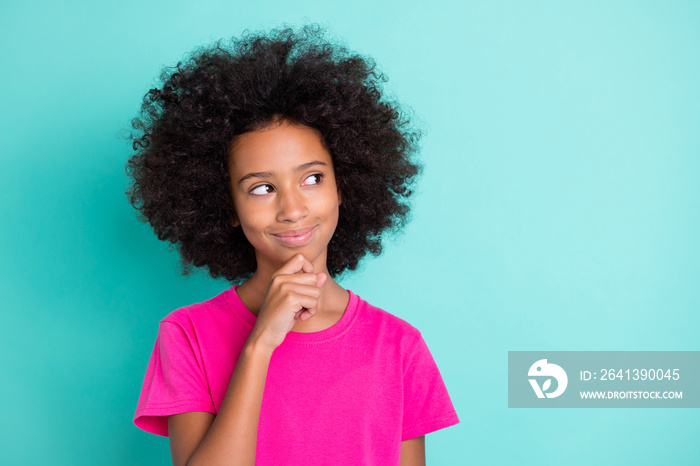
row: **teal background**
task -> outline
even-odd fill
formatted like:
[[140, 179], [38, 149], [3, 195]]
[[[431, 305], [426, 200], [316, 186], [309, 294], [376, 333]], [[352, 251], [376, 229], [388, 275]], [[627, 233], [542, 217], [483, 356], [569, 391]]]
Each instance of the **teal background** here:
[[138, 220], [125, 198], [128, 143], [119, 138], [163, 65], [173, 65], [194, 47], [253, 28], [319, 21], [356, 51], [373, 56], [390, 78], [386, 91], [414, 110], [426, 131], [422, 154], [425, 167], [410, 226], [387, 246], [382, 257], [370, 260], [340, 284], [420, 328], [438, 363], [462, 423], [427, 436], [428, 464], [576, 464], [687, 465], [700, 463], [698, 411], [691, 409], [631, 409], [547, 410], [507, 408], [507, 350], [698, 350], [700, 257], [700, 4], [692, 1], [484, 2], [369, 1], [205, 1], [4, 2], [0, 19], [0, 155], [0, 219], [3, 372], [0, 385], [0, 460], [3, 464], [144, 465], [169, 464], [168, 440], [138, 430], [131, 422], [159, 320], [175, 308], [208, 298], [227, 287], [202, 275], [184, 278], [177, 273], [177, 257]]

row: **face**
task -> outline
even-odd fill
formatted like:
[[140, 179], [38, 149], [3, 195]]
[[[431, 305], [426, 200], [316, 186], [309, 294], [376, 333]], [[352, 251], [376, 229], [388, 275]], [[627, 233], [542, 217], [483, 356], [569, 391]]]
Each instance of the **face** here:
[[330, 153], [323, 145], [320, 135], [314, 128], [283, 121], [275, 122], [261, 130], [245, 133], [237, 138], [230, 151], [229, 168], [232, 194], [236, 217], [232, 222], [233, 227], [241, 227], [246, 237], [255, 249], [258, 269], [262, 267], [274, 271], [296, 254], [301, 253], [313, 263], [317, 273], [326, 268], [327, 246], [337, 226], [340, 200]]

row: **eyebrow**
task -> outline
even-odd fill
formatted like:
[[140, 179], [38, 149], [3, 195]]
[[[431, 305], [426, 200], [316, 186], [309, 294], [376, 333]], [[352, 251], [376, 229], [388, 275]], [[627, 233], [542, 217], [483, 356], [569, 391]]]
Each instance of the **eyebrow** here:
[[[249, 173], [243, 176], [237, 183], [240, 184], [247, 180], [251, 178], [270, 178], [274, 176], [274, 172], [252, 172], [254, 173]], [[313, 161], [301, 165], [297, 167], [292, 171], [295, 173], [300, 172], [312, 167], [321, 165], [328, 167], [326, 163], [319, 161]]]

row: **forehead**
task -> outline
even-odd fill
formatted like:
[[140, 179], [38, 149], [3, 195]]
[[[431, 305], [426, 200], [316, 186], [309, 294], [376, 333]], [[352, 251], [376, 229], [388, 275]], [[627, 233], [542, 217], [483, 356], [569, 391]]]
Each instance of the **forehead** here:
[[284, 121], [274, 123], [262, 129], [245, 133], [236, 138], [229, 152], [229, 165], [232, 172], [256, 171], [292, 168], [310, 161], [320, 161], [332, 166], [331, 155], [325, 147], [320, 134], [316, 129], [303, 125]]

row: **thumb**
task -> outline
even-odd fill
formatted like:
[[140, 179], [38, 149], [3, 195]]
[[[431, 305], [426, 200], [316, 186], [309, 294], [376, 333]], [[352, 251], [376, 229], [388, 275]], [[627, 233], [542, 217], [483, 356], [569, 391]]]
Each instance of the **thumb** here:
[[316, 286], [319, 288], [322, 288], [328, 277], [327, 274], [321, 272], [316, 274], [317, 278]]

